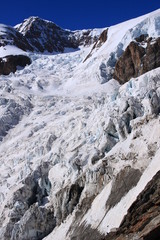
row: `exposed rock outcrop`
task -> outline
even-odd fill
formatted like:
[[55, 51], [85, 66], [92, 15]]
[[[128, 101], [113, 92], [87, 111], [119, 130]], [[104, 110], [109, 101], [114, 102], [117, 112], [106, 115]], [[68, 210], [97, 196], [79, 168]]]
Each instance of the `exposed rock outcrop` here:
[[[141, 175], [140, 171], [138, 169], [134, 169], [129, 167], [126, 167], [118, 174], [114, 180], [113, 186], [109, 197], [107, 202], [106, 203], [106, 213], [108, 212], [110, 208], [114, 207], [127, 192], [133, 187], [137, 184]], [[76, 217], [77, 223], [74, 224], [76, 225], [71, 226], [70, 230], [71, 234], [70, 239], [73, 240], [84, 240], [82, 239], [88, 240], [91, 238], [94, 240], [99, 240], [103, 238], [104, 234], [100, 233], [96, 227], [96, 229], [92, 229], [92, 227], [88, 225], [84, 224], [86, 223], [80, 224], [78, 223], [78, 219], [84, 215], [87, 210], [87, 205], [89, 208], [91, 204], [95, 197], [94, 195], [90, 198], [88, 198], [84, 199], [79, 207], [79, 210], [82, 208], [83, 210], [79, 211], [79, 213], [79, 215], [77, 211]], [[102, 187], [100, 182], [98, 180], [98, 183], [97, 183], [100, 188]]]
[[152, 39], [150, 38], [147, 44], [146, 52], [146, 56], [145, 54], [144, 59], [142, 63], [143, 63], [143, 73], [147, 72], [158, 67], [160, 67], [160, 38], [154, 39]]
[[65, 47], [72, 48], [76, 48], [79, 46], [75, 42], [70, 39], [71, 37], [71, 32], [66, 30], [61, 29], [60, 27], [53, 23], [48, 21], [46, 21], [37, 17], [31, 17], [31, 18], [24, 20], [24, 22], [16, 27], [18, 31], [22, 33], [23, 35], [29, 42], [33, 47], [36, 51], [42, 52], [46, 51], [51, 52], [55, 51], [56, 52], [63, 52]]
[[3, 58], [0, 58], [0, 75], [9, 75], [10, 73], [14, 73], [19, 68], [23, 68], [27, 65], [30, 65], [31, 63], [31, 61], [29, 57], [24, 55], [18, 55], [12, 56], [14, 55], [10, 55]]
[[158, 67], [160, 67], [160, 38], [154, 39], [150, 38], [146, 40], [146, 36], [143, 35], [136, 39], [138, 41], [132, 41], [126, 49], [115, 65], [115, 68], [114, 77], [122, 84], [128, 81], [133, 77], [137, 77], [149, 71]]
[[142, 192], [137, 198], [137, 200], [133, 203], [123, 221], [121, 224], [120, 228], [115, 233], [111, 233], [107, 236], [106, 236], [105, 240], [135, 240], [133, 239], [142, 240], [158, 240], [160, 237], [160, 197], [159, 199], [160, 193], [160, 172], [158, 172], [154, 177], [147, 185], [145, 189]]
[[28, 41], [22, 34], [12, 27], [4, 25], [2, 25], [2, 31], [0, 33], [0, 47], [3, 46], [9, 45], [13, 45], [25, 51], [30, 50], [28, 51], [32, 51], [34, 50], [32, 46], [30, 45]]
[[102, 237], [106, 237], [104, 235], [100, 233], [97, 229], [93, 229], [91, 228], [93, 227], [89, 226], [82, 225], [80, 226], [76, 229], [76, 232], [75, 230], [70, 238], [70, 240], [91, 240], [89, 239], [95, 240], [99, 240], [104, 238]]
[[95, 33], [93, 28], [93, 30], [91, 29], [87, 29], [89, 30], [84, 30], [80, 31], [80, 30], [73, 32], [73, 40], [77, 42], [78, 46], [89, 46], [97, 42], [99, 38], [99, 34], [96, 34], [96, 30]]
[[90, 52], [86, 57], [83, 62], [84, 62], [89, 58], [91, 57], [94, 51], [94, 50], [99, 48], [107, 41], [108, 29], [105, 29], [100, 35], [99, 37], [93, 46]]
[[23, 23], [16, 26], [16, 28], [30, 44], [34, 49], [36, 51], [42, 52], [47, 51], [51, 53], [55, 51], [56, 52], [64, 52], [65, 47], [66, 48], [71, 48], [76, 49], [81, 45], [85, 45], [83, 46], [90, 45], [97, 41], [98, 37], [100, 37], [93, 33], [92, 34], [93, 30], [89, 30], [75, 31], [65, 30], [61, 28], [52, 22], [41, 19], [37, 17], [31, 17], [27, 19], [23, 21]]
[[131, 189], [136, 185], [140, 178], [141, 174], [140, 170], [138, 169], [134, 169], [129, 167], [125, 167], [123, 170], [118, 173], [114, 181], [110, 195], [106, 203], [106, 207], [108, 210], [113, 207], [120, 202], [121, 198]]

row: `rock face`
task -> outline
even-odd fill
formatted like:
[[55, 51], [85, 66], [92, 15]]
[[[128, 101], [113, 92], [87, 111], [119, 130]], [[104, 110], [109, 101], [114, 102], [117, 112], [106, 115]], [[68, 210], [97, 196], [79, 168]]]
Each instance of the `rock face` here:
[[110, 195], [106, 203], [106, 206], [108, 210], [113, 207], [120, 202], [120, 201], [125, 194], [132, 188], [136, 185], [140, 178], [141, 174], [141, 172], [137, 169], [133, 169], [129, 167], [125, 167], [122, 171], [119, 172], [114, 181]]
[[156, 68], [160, 66], [160, 38], [156, 38], [158, 39], [150, 39], [147, 45], [146, 52], [146, 56], [144, 56], [143, 65], [143, 73], [144, 73], [151, 70]]
[[27, 65], [31, 64], [31, 60], [30, 59], [25, 52], [28, 51], [32, 51], [34, 50], [25, 37], [19, 32], [15, 29], [11, 27], [4, 25], [0, 24], [0, 71], [0, 75], [8, 75], [12, 72], [14, 74], [17, 69], [21, 69], [23, 68]]
[[32, 51], [34, 50], [32, 46], [29, 43], [25, 37], [23, 37], [23, 36], [20, 32], [16, 31], [17, 30], [13, 28], [5, 25], [2, 25], [2, 31], [1, 28], [1, 24], [0, 26], [0, 47], [3, 46], [9, 45], [13, 45], [25, 51]]
[[93, 30], [73, 31], [65, 30], [61, 28], [52, 22], [41, 19], [37, 17], [31, 17], [28, 19], [24, 20], [24, 22], [16, 27], [16, 28], [30, 44], [34, 49], [36, 51], [42, 52], [47, 51], [51, 53], [54, 52], [64, 52], [65, 47], [66, 48], [71, 48], [76, 49], [81, 45], [85, 45], [83, 46], [89, 45], [97, 41], [97, 40], [99, 36], [92, 34]]
[[160, 66], [160, 38], [154, 39], [151, 38], [147, 39], [145, 35], [142, 35], [138, 38], [136, 38], [136, 41], [132, 41], [126, 49], [115, 65], [115, 69], [114, 76], [121, 84], [125, 83], [133, 77], [137, 77], [147, 72]]
[[0, 58], [0, 75], [9, 75], [12, 71], [12, 73], [17, 72], [15, 71], [19, 68], [23, 68], [27, 65], [30, 65], [31, 63], [31, 61], [29, 57], [24, 55], [18, 55], [12, 56], [14, 55], [10, 55], [3, 58]]
[[56, 52], [63, 52], [65, 47], [70, 48], [78, 48], [78, 44], [75, 43], [75, 41], [72, 41], [71, 38], [73, 34], [69, 31], [64, 30], [55, 24], [51, 22], [43, 20], [37, 17], [31, 17], [25, 21], [17, 27], [17, 30], [23, 34], [23, 35], [37, 51], [42, 52], [46, 51], [51, 52], [55, 51]]
[[154, 177], [147, 185], [143, 192], [138, 196], [137, 200], [133, 203], [123, 221], [120, 227], [116, 233], [112, 233], [108, 235], [105, 239], [106, 240], [131, 240], [135, 239], [142, 240], [158, 240], [160, 237], [160, 197], [159, 199], [160, 193], [160, 172], [158, 172]]
[[73, 34], [73, 41], [77, 42], [78, 46], [89, 46], [97, 42], [99, 38], [100, 34], [99, 32], [97, 35], [96, 31], [93, 30], [95, 29], [87, 29], [89, 30], [84, 30], [80, 31], [82, 30], [74, 31]]
[[84, 62], [89, 58], [91, 57], [95, 50], [96, 49], [100, 48], [107, 40], [108, 29], [105, 29], [100, 35], [98, 39], [97, 39], [90, 52], [86, 57], [83, 62]]

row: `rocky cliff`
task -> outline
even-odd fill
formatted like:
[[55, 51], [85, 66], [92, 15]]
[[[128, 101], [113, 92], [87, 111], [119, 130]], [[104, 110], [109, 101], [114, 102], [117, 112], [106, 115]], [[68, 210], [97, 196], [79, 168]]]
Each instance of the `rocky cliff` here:
[[64, 52], [65, 48], [69, 48], [78, 49], [79, 46], [84, 45], [84, 46], [89, 45], [89, 46], [95, 42], [96, 42], [99, 36], [98, 32], [95, 31], [91, 29], [92, 30], [72, 31], [63, 29], [52, 22], [41, 19], [37, 17], [31, 17], [25, 20], [24, 21], [24, 22], [16, 26], [15, 29], [23, 35], [23, 36], [30, 44], [33, 47], [34, 51], [45, 52], [45, 51], [50, 53], [57, 52]]
[[115, 66], [115, 69], [114, 76], [120, 83], [124, 83], [129, 80], [133, 77], [137, 77], [149, 71], [158, 67], [160, 67], [160, 38], [155, 39], [149, 38], [147, 40], [147, 36], [142, 35], [138, 38], [136, 38], [136, 41], [130, 43], [128, 47], [126, 49], [123, 54], [118, 60]]
[[142, 240], [151, 240], [149, 239], [158, 240], [160, 237], [160, 213], [159, 211], [160, 201], [159, 197], [160, 193], [160, 173], [158, 170], [158, 172], [153, 178], [147, 185], [137, 198], [136, 200], [131, 206], [128, 211], [117, 232], [110, 233], [107, 237], [103, 238], [106, 240], [112, 239], [119, 240], [137, 239]]

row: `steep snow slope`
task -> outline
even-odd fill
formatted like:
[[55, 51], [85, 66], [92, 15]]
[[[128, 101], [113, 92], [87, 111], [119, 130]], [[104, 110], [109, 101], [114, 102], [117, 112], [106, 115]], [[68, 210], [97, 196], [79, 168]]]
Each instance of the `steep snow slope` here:
[[[92, 41], [90, 46], [80, 46], [76, 51], [65, 49], [64, 53], [51, 55], [34, 53], [28, 53], [32, 61], [31, 65], [8, 76], [0, 76], [0, 89], [1, 93], [0, 104], [0, 135], [1, 139], [0, 150], [0, 199], [1, 229], [0, 234], [3, 240], [12, 239], [60, 239], [84, 239], [99, 239], [114, 229], [118, 228], [125, 214], [138, 195], [160, 168], [158, 157], [160, 140], [159, 124], [160, 96], [160, 68], [155, 69], [121, 86], [116, 80], [112, 79], [112, 72], [116, 62], [130, 42], [142, 34], [147, 34], [151, 37], [160, 37], [160, 9], [147, 15], [108, 28], [107, 40], [98, 47], [93, 48]], [[94, 30], [98, 36], [102, 30]], [[77, 31], [74, 33], [81, 36], [82, 32]], [[84, 61], [88, 55], [88, 59]]]
[[17, 31], [13, 28], [9, 26], [3, 25], [5, 24], [0, 24], [0, 56], [2, 57], [8, 55], [8, 53], [11, 55], [15, 55], [15, 52], [17, 55], [17, 52], [14, 51], [17, 50], [19, 55], [19, 52], [22, 53], [22, 49], [24, 51], [28, 50], [32, 51], [33, 49], [28, 42], [23, 36], [22, 34]]
[[[9, 55], [16, 55], [24, 53], [25, 52], [15, 46], [13, 41], [15, 40], [11, 39], [10, 38], [8, 35], [10, 34], [13, 36], [17, 35], [16, 34], [16, 31], [13, 31], [13, 29], [8, 29], [10, 28], [6, 26], [1, 24], [0, 27], [0, 56], [1, 58], [6, 56]], [[11, 44], [13, 45], [9, 45], [5, 46], [6, 42], [9, 44]], [[7, 38], [9, 38], [9, 39], [7, 42]]]

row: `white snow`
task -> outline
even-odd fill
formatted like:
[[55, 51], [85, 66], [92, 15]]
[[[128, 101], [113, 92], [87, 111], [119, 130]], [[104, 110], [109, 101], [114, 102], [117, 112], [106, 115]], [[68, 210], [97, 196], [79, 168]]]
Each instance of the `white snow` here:
[[8, 45], [3, 47], [2, 45], [0, 48], [0, 56], [1, 58], [5, 57], [9, 55], [26, 55], [26, 52], [25, 52], [17, 47], [12, 45]]
[[57, 240], [61, 240], [66, 239], [64, 240], [69, 240], [68, 236], [67, 238], [67, 233], [69, 230], [70, 226], [71, 226], [74, 219], [74, 215], [69, 215], [67, 219], [59, 226], [54, 229], [52, 233], [47, 236], [48, 237], [42, 238], [45, 240], [53, 240], [53, 239]]
[[[145, 169], [137, 185], [128, 192], [121, 200], [116, 206], [107, 211], [106, 204], [108, 197], [109, 197], [112, 185], [112, 180], [107, 184], [101, 192], [94, 200], [91, 207], [85, 215], [81, 221], [81, 224], [85, 224], [87, 226], [91, 226], [92, 228], [99, 229], [100, 232], [106, 234], [115, 228], [118, 228], [120, 224], [127, 212], [127, 211], [131, 205], [136, 199], [140, 192], [144, 189], [147, 184], [160, 169], [159, 159], [160, 149], [159, 151], [160, 141], [160, 135], [159, 120], [154, 119], [148, 124], [143, 126], [142, 130], [142, 136], [137, 139], [133, 140], [134, 131], [126, 140], [117, 144], [108, 154], [109, 155], [115, 156], [120, 158], [117, 163], [112, 163], [112, 167], [115, 168], [117, 173], [122, 169], [123, 169], [126, 163], [125, 161], [121, 159], [121, 153], [125, 154], [129, 153], [131, 144], [133, 145], [132, 150], [138, 153], [138, 162], [134, 165], [133, 159], [127, 161], [127, 166], [131, 166], [140, 170]], [[147, 153], [148, 149], [146, 147], [154, 143], [158, 143], [158, 150], [156, 154], [152, 160], [148, 158]]]
[[[156, 36], [160, 36], [159, 23], [160, 9], [150, 14], [110, 27], [108, 31], [108, 39], [100, 48], [95, 50], [92, 55], [87, 61], [83, 62], [86, 57], [90, 52], [93, 46], [87, 47], [82, 47], [77, 51], [69, 51], [72, 49], [65, 49], [65, 53], [52, 55], [42, 54], [29, 54], [32, 60], [32, 64], [24, 69], [8, 76], [0, 76], [0, 93], [2, 98], [13, 99], [19, 104], [23, 104], [26, 99], [32, 100], [33, 108], [29, 115], [25, 114], [18, 125], [11, 129], [3, 140], [0, 145], [0, 179], [2, 183], [0, 191], [0, 198], [1, 210], [3, 212], [5, 204], [11, 200], [13, 194], [21, 185], [22, 180], [41, 165], [46, 162], [51, 164], [51, 168], [49, 172], [49, 177], [53, 187], [51, 196], [55, 196], [59, 190], [76, 181], [80, 174], [77, 169], [75, 162], [79, 160], [83, 169], [83, 173], [87, 178], [88, 183], [86, 191], [93, 191], [98, 192], [96, 185], [96, 168], [102, 164], [101, 159], [95, 166], [91, 162], [93, 155], [104, 147], [106, 143], [106, 138], [105, 131], [111, 118], [117, 120], [122, 111], [125, 107], [125, 100], [133, 96], [141, 100], [146, 110], [146, 116], [150, 111], [146, 97], [148, 91], [153, 88], [160, 89], [159, 68], [147, 73], [136, 79], [132, 79], [127, 83], [122, 86], [115, 80], [111, 79], [107, 83], [101, 84], [102, 79], [100, 67], [103, 63], [106, 70], [106, 76], [108, 76], [112, 64], [125, 48], [137, 35], [147, 32]], [[105, 153], [106, 158], [112, 155], [116, 156], [115, 162], [109, 162], [109, 166], [114, 170], [115, 175], [125, 166], [131, 166], [140, 169], [144, 172], [137, 186], [127, 193], [115, 207], [111, 209], [106, 213], [105, 204], [110, 193], [112, 185], [112, 181], [108, 182], [104, 188], [94, 200], [91, 207], [80, 222], [98, 229], [105, 234], [113, 228], [118, 227], [127, 211], [130, 206], [149, 181], [160, 168], [158, 157], [160, 150], [152, 160], [147, 155], [147, 145], [156, 142], [160, 143], [159, 136], [159, 118], [151, 120], [153, 121], [137, 129], [143, 133], [138, 139], [132, 139], [137, 130], [133, 130], [133, 133], [128, 136], [126, 140], [121, 140], [109, 153]], [[48, 240], [54, 239], [59, 240], [67, 239], [66, 234], [70, 226], [73, 224], [74, 216], [71, 215], [45, 239]], [[5, 47], [0, 47], [0, 57], [4, 57], [10, 55], [24, 54], [24, 52], [13, 46], [9, 45]], [[131, 143], [134, 153], [138, 153], [139, 160], [133, 162], [131, 158], [125, 162], [120, 156], [130, 153]], [[47, 150], [46, 145], [51, 134], [54, 134], [57, 138], [53, 143], [50, 150]], [[2, 103], [0, 106], [0, 115], [5, 114], [6, 110]], [[103, 29], [96, 29], [90, 34], [95, 34], [100, 33]], [[0, 35], [3, 31], [4, 27], [0, 25]], [[93, 171], [92, 175], [87, 174], [88, 170]], [[155, 86], [154, 78], [158, 79]], [[133, 127], [137, 120], [133, 120]], [[80, 30], [76, 34], [81, 34]], [[141, 32], [137, 31], [141, 28]], [[9, 216], [6, 218], [8, 222]]]
[[160, 169], [159, 158], [160, 151], [157, 151], [156, 155], [151, 162], [147, 168], [144, 172], [136, 187], [135, 187], [129, 191], [125, 197], [123, 197], [121, 201], [113, 208], [107, 213], [104, 219], [99, 227], [100, 232], [105, 233], [109, 232], [114, 228], [118, 228], [123, 218], [127, 213], [127, 211], [131, 205], [136, 199], [137, 197], [143, 190], [147, 184]]
[[[13, 40], [9, 38], [9, 34], [11, 34], [12, 38], [16, 33], [15, 30], [11, 27], [1, 24], [0, 25], [0, 37], [1, 35], [0, 43], [2, 42], [1, 46], [0, 47], [0, 58], [7, 57], [5, 56], [12, 55], [20, 55], [20, 54], [24, 55], [25, 54], [26, 56], [26, 52], [13, 45]], [[7, 40], [8, 45], [4, 46], [3, 42], [4, 38], [6, 42]]]
[[112, 186], [112, 181], [110, 181], [107, 185], [101, 192], [94, 200], [92, 204], [91, 208], [83, 218], [81, 221], [81, 225], [83, 223], [85, 223], [86, 227], [89, 224], [91, 224], [92, 228], [93, 228], [97, 229], [101, 223], [105, 216], [106, 208], [106, 202], [110, 194]]

